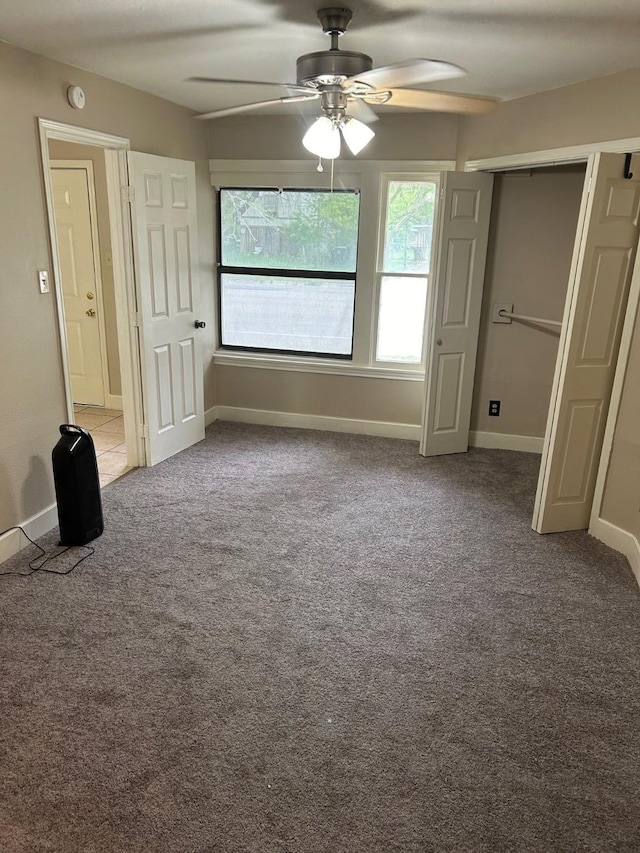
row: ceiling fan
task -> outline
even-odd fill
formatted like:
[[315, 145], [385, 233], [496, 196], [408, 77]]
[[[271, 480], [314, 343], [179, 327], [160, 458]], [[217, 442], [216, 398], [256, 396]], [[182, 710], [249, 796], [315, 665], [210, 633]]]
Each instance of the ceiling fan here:
[[278, 83], [192, 76], [189, 81], [284, 87], [289, 94], [277, 98], [216, 110], [196, 117], [203, 120], [220, 118], [272, 105], [301, 102], [320, 99], [323, 114], [310, 128], [303, 139], [305, 147], [318, 156], [331, 160], [339, 155], [341, 132], [352, 153], [357, 154], [375, 134], [367, 125], [378, 119], [372, 106], [391, 105], [410, 109], [462, 113], [481, 113], [491, 110], [496, 103], [493, 99], [399, 87], [408, 86], [463, 76], [466, 72], [458, 66], [441, 60], [411, 59], [378, 68], [373, 68], [373, 60], [366, 54], [342, 50], [338, 44], [339, 37], [344, 34], [352, 17], [351, 10], [341, 7], [319, 9], [318, 18], [323, 30], [331, 39], [330, 50], [301, 55], [297, 60], [297, 83]]

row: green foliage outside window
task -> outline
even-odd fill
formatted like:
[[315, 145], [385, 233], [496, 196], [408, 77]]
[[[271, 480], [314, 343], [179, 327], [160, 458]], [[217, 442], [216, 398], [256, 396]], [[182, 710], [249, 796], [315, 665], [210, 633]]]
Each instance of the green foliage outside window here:
[[413, 182], [391, 181], [388, 186], [383, 270], [387, 272], [425, 272], [429, 269], [435, 201], [435, 184], [427, 182]]
[[355, 272], [358, 234], [359, 194], [351, 192], [297, 191], [222, 189], [220, 193], [221, 229], [221, 259], [223, 266], [262, 267], [273, 269], [286, 269]]

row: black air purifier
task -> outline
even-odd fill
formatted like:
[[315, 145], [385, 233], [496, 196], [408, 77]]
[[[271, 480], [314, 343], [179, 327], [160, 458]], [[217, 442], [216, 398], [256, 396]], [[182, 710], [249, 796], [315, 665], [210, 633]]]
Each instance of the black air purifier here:
[[52, 452], [53, 471], [58, 514], [61, 545], [83, 545], [102, 534], [104, 528], [99, 479], [95, 450], [92, 438], [89, 432], [81, 427], [64, 423], [59, 429], [61, 437]]

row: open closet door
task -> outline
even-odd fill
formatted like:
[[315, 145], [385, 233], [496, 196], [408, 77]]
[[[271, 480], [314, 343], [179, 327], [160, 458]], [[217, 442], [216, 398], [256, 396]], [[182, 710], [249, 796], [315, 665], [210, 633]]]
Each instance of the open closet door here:
[[198, 315], [196, 192], [194, 163], [135, 152], [128, 152], [129, 178], [133, 189], [131, 201], [134, 257], [138, 301], [147, 465], [154, 465], [204, 438], [203, 370], [199, 333], [195, 325]]
[[443, 174], [434, 285], [427, 325], [427, 342], [426, 392], [420, 453], [425, 456], [467, 451], [484, 276], [493, 183], [493, 174], [448, 172]]
[[635, 175], [631, 180], [624, 177], [625, 155], [600, 153], [591, 156], [587, 168], [581, 213], [577, 232], [555, 374], [532, 525], [537, 532], [543, 533], [588, 528], [589, 519], [625, 311], [639, 234], [640, 202], [640, 163], [634, 166]]

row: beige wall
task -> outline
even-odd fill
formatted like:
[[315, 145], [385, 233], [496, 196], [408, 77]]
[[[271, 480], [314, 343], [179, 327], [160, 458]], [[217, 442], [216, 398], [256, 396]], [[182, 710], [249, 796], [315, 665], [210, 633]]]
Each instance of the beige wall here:
[[[301, 139], [314, 117], [306, 114], [304, 117], [290, 116], [231, 117], [208, 122], [210, 158], [231, 159], [278, 159], [282, 160], [315, 159], [302, 145]], [[423, 114], [385, 114], [373, 126], [376, 136], [357, 158], [353, 158], [344, 145], [341, 159], [376, 160], [422, 160], [455, 160], [459, 119], [455, 115], [429, 113]]]
[[[205, 364], [209, 366], [213, 340], [213, 254], [211, 201], [207, 157], [206, 128], [192, 119], [190, 111], [117, 83], [0, 43], [0, 112], [3, 121], [0, 136], [1, 203], [0, 212], [0, 350], [2, 406], [0, 410], [0, 532], [42, 511], [54, 501], [51, 470], [51, 450], [59, 437], [58, 426], [66, 417], [54, 294], [39, 294], [36, 270], [51, 268], [37, 124], [37, 116], [130, 138], [134, 150], [196, 161], [198, 184], [198, 208], [200, 235], [200, 282], [205, 305], [203, 315], [208, 321]], [[88, 103], [82, 112], [71, 109], [66, 100], [66, 89], [71, 83], [84, 87]], [[207, 406], [213, 405], [211, 371], [207, 366]]]
[[[216, 402], [220, 405], [347, 418], [419, 425], [421, 421], [424, 382], [390, 380], [244, 368], [219, 365], [216, 369]], [[301, 138], [313, 117], [284, 116], [235, 117], [209, 122], [209, 154], [214, 159], [301, 159], [313, 157], [302, 147]], [[375, 125], [376, 136], [357, 159], [386, 160], [455, 160], [458, 117], [444, 114], [386, 114]], [[350, 160], [349, 152], [343, 152], [341, 159]]]
[[[516, 322], [501, 324], [491, 322], [494, 303], [512, 303], [516, 313], [558, 320], [562, 319], [585, 171], [584, 165], [508, 173], [495, 176], [493, 201], [471, 425], [472, 430], [531, 436], [544, 436], [560, 331], [552, 327]], [[488, 417], [489, 400], [501, 400], [500, 417]]]
[[374, 378], [364, 378], [256, 368], [241, 368], [230, 366], [217, 366], [216, 371], [216, 392], [218, 405], [291, 413], [301, 413], [359, 420], [368, 420], [416, 425], [421, 423], [424, 383], [419, 381], [403, 381]]
[[634, 535], [640, 544], [640, 314], [636, 321], [619, 413], [614, 438], [601, 515], [604, 519]]
[[55, 140], [49, 140], [49, 151], [51, 159], [66, 160], [90, 160], [93, 165], [95, 187], [97, 224], [99, 248], [99, 260], [101, 276], [109, 386], [108, 390], [110, 394], [120, 396], [122, 392], [121, 388], [120, 365], [117, 336], [116, 311], [107, 189], [105, 158], [104, 150], [98, 148]]
[[640, 136], [640, 68], [503, 103], [494, 111], [488, 114], [460, 119], [458, 144], [458, 162], [462, 168], [466, 160], [507, 155]]

